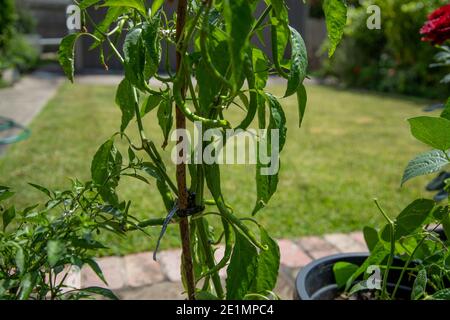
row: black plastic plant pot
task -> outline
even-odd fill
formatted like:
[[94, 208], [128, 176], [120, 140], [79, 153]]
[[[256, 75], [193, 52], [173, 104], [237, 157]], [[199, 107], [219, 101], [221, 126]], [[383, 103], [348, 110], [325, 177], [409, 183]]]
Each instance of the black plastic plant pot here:
[[[360, 265], [365, 261], [369, 254], [367, 253], [350, 253], [346, 254], [337, 254], [319, 259], [312, 262], [300, 270], [296, 279], [296, 289], [294, 294], [294, 298], [300, 300], [335, 300], [341, 293], [336, 284], [333, 269], [333, 265], [338, 262], [348, 262], [353, 264]], [[405, 275], [399, 287], [397, 297], [400, 299], [409, 299], [413, 282]], [[400, 274], [400, 270], [391, 270], [389, 274], [387, 285], [387, 289], [393, 289]], [[394, 259], [393, 266], [404, 267], [404, 262], [399, 259]]]

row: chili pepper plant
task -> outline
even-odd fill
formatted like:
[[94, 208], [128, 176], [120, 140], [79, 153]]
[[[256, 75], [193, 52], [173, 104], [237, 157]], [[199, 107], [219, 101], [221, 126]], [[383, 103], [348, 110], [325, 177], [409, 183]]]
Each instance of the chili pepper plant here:
[[[186, 129], [186, 122], [197, 122], [207, 129], [214, 128], [223, 135], [229, 128], [246, 130], [255, 122], [260, 129], [279, 130], [279, 151], [282, 151], [287, 134], [286, 121], [281, 99], [297, 94], [300, 125], [304, 116], [307, 98], [303, 82], [306, 78], [308, 61], [306, 47], [300, 33], [289, 25], [287, 0], [180, 0], [176, 1], [108, 0], [78, 0], [82, 16], [83, 30], [68, 35], [62, 40], [59, 51], [59, 61], [68, 78], [73, 82], [75, 44], [80, 37], [87, 37], [93, 40], [92, 48], [98, 50], [101, 61], [106, 65], [110, 59], [117, 59], [124, 67], [124, 77], [118, 87], [115, 100], [122, 113], [120, 129], [97, 150], [91, 165], [93, 187], [97, 190], [103, 200], [116, 210], [133, 209], [129, 202], [121, 199], [116, 191], [122, 176], [130, 176], [156, 186], [151, 192], [159, 192], [163, 200], [166, 214], [160, 217], [152, 217], [133, 226], [125, 224], [125, 231], [152, 226], [162, 228], [161, 237], [168, 225], [178, 225], [182, 247], [182, 280], [189, 299], [229, 299], [270, 298], [276, 283], [280, 257], [278, 245], [255, 218], [256, 214], [265, 207], [277, 189], [279, 174], [263, 175], [261, 169], [274, 163], [263, 164], [258, 154], [255, 177], [256, 203], [249, 203], [248, 212], [234, 212], [221, 188], [221, 175], [218, 163], [187, 164], [190, 151], [182, 148], [178, 150], [176, 163], [165, 163], [161, 156], [161, 149], [166, 147], [172, 129]], [[334, 51], [341, 37], [346, 20], [346, 6], [342, 0], [325, 0], [324, 6], [329, 34], [330, 56]], [[269, 75], [278, 75], [288, 80], [285, 93], [281, 98], [269, 93], [267, 88]], [[146, 129], [147, 117], [157, 117], [165, 142], [159, 148]], [[227, 110], [240, 107], [245, 113], [240, 123], [233, 123], [226, 118]], [[257, 148], [267, 148], [268, 154], [272, 154], [270, 135], [257, 137]], [[98, 7], [107, 9], [102, 21], [96, 23], [90, 13]], [[130, 122], [137, 122], [138, 140], [132, 140], [128, 134]], [[116, 146], [117, 140], [122, 140], [129, 144], [127, 155], [122, 155]], [[215, 260], [215, 251], [223, 243], [225, 250], [219, 260]], [[170, 69], [170, 53], [176, 54], [176, 69]], [[262, 34], [267, 30], [271, 34], [270, 43], [266, 44]], [[167, 168], [176, 165], [176, 178], [169, 175]], [[216, 219], [221, 227], [213, 232], [209, 226]], [[221, 281], [219, 271], [226, 268], [225, 287]], [[262, 49], [271, 46], [272, 56], [267, 56]], [[202, 151], [215, 141], [203, 141]], [[279, 161], [278, 155], [269, 162]], [[180, 137], [177, 146], [183, 143]], [[149, 176], [155, 180], [149, 183]]]

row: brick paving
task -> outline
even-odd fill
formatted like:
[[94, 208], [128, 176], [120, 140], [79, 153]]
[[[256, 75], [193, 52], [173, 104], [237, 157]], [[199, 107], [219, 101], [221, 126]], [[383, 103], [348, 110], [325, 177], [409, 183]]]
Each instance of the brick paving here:
[[[102, 269], [108, 285], [103, 283], [90, 268], [84, 267], [78, 274], [78, 278], [73, 272], [70, 278], [71, 283], [81, 285], [81, 287], [96, 286], [108, 287], [112, 290], [122, 299], [144, 300], [149, 299], [184, 299], [180, 275], [180, 250], [168, 250], [157, 253], [157, 262], [153, 261], [153, 252], [148, 252], [133, 254], [122, 257], [105, 257], [97, 259], [97, 263]], [[311, 236], [292, 240], [286, 239], [278, 240], [281, 256], [281, 262], [279, 276], [275, 291], [282, 299], [292, 299], [295, 286], [295, 278], [299, 270], [311, 261], [325, 256], [343, 252], [360, 252], [367, 251], [362, 233], [358, 232], [347, 234], [338, 233], [321, 236]], [[220, 259], [223, 253], [223, 248], [219, 248], [216, 252], [216, 259]], [[225, 277], [224, 269], [220, 276]]]

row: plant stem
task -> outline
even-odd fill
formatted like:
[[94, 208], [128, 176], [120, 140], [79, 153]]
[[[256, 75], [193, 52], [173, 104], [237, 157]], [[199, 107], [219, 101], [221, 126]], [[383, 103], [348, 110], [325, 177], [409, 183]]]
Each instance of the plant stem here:
[[[207, 264], [209, 269], [213, 269], [215, 266], [214, 255], [209, 242], [207, 234], [206, 226], [204, 222], [204, 218], [200, 218], [196, 220], [199, 237], [202, 244]], [[211, 274], [211, 275], [215, 290], [219, 299], [223, 299], [224, 295], [220, 277], [217, 271]]]
[[382, 291], [381, 296], [384, 300], [388, 298], [387, 287], [387, 283], [390, 269], [392, 265], [394, 257], [395, 249], [395, 228], [394, 222], [385, 212], [381, 207], [376, 199], [374, 201], [379, 210], [383, 216], [387, 221], [389, 226], [390, 236], [390, 252], [387, 263], [385, 272], [383, 278]]
[[[189, 222], [187, 217], [182, 217], [179, 223], [182, 246], [182, 255], [183, 265], [182, 269], [185, 275], [188, 297], [191, 301], [195, 299], [195, 284], [191, 251], [191, 247], [189, 227]], [[176, 168], [176, 173], [178, 189], [178, 204], [180, 209], [184, 210], [188, 208], [188, 193], [186, 185], [186, 163], [179, 163]], [[183, 41], [182, 36], [186, 20], [187, 4], [187, 0], [179, 0], [177, 8], [177, 19], [176, 32], [177, 42]], [[186, 130], [186, 120], [184, 115], [181, 111], [179, 106], [176, 107], [176, 126], [177, 130]], [[181, 54], [177, 50], [177, 72], [180, 68], [181, 64]], [[186, 89], [184, 82], [182, 88], [183, 97], [184, 96]], [[184, 154], [178, 154], [178, 156], [182, 158]]]

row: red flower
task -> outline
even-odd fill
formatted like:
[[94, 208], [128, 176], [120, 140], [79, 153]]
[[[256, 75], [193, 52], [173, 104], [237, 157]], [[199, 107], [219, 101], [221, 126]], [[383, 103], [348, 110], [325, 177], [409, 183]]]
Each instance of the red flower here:
[[429, 41], [435, 44], [441, 44], [450, 38], [450, 4], [439, 8], [433, 12], [429, 15], [428, 20], [425, 24], [421, 29], [420, 32], [423, 36], [422, 41]]

